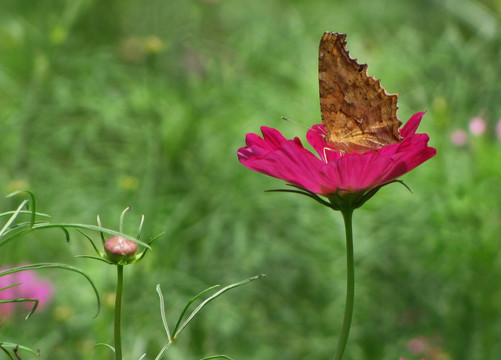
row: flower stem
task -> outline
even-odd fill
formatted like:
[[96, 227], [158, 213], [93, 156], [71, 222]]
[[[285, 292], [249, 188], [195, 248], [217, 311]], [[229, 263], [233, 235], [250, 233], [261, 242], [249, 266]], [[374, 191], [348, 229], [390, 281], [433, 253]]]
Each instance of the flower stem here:
[[353, 208], [343, 209], [342, 212], [345, 226], [347, 263], [347, 288], [345, 310], [343, 324], [334, 360], [341, 360], [343, 357], [347, 343], [351, 325], [354, 303], [354, 263], [353, 240], [352, 220]]
[[117, 282], [115, 303], [114, 334], [115, 358], [117, 360], [122, 360], [121, 330], [121, 314], [123, 286], [123, 265], [117, 265]]

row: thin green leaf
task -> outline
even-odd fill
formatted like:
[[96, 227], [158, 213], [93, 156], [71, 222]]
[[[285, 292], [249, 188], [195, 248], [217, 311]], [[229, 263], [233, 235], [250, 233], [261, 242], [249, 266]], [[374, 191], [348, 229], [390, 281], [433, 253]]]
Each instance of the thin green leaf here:
[[98, 291], [94, 283], [90, 277], [82, 270], [76, 267], [71, 266], [71, 265], [55, 263], [40, 263], [36, 264], [30, 264], [8, 269], [0, 272], [0, 277], [6, 275], [22, 271], [30, 270], [49, 269], [47, 268], [61, 269], [70, 271], [75, 272], [85, 277], [91, 286], [95, 294], [97, 303], [97, 312], [95, 316], [96, 318], [100, 311], [100, 299]]
[[164, 328], [166, 332], [167, 338], [170, 342], [172, 340], [170, 331], [168, 325], [165, 312], [165, 307], [163, 295], [161, 291], [161, 289], [160, 284], [157, 284], [156, 289], [157, 293], [158, 293], [160, 305], [161, 317]]
[[77, 231], [84, 236], [84, 237], [88, 239], [92, 246], [94, 250], [98, 255], [98, 256], [102, 256], [102, 254], [97, 247], [93, 241], [90, 236], [88, 236], [85, 232], [78, 228], [74, 229]]
[[199, 311], [210, 302], [219, 296], [226, 292], [230, 290], [248, 283], [255, 280], [260, 279], [266, 275], [261, 274], [239, 282], [229, 285], [220, 290], [205, 300], [194, 310], [180, 327], [174, 332], [173, 336], [174, 340], [177, 336], [188, 324]]
[[178, 333], [178, 329], [184, 316], [191, 304], [206, 293], [216, 288], [220, 287], [220, 285], [215, 285], [206, 289], [199, 293], [188, 302], [181, 313], [177, 322], [175, 326], [173, 334], [174, 334], [174, 338], [176, 337], [176, 333]]
[[142, 233], [143, 226], [145, 219], [144, 213], [141, 217], [141, 220], [138, 228], [138, 232], [136, 238], [139, 239], [141, 237]]
[[14, 360], [14, 359], [10, 353], [0, 344], [0, 348], [9, 358], [10, 359]]
[[360, 207], [371, 198], [383, 187], [393, 183], [399, 183], [405, 187], [408, 191], [412, 193], [412, 190], [402, 181], [398, 179], [394, 179], [396, 180], [393, 180], [378, 186], [372, 189], [363, 195], [363, 197], [357, 202], [356, 207]]
[[149, 246], [150, 245], [154, 242], [153, 241], [159, 238], [165, 234], [166, 233], [165, 231], [151, 238], [148, 242]]
[[28, 231], [32, 231], [31, 223], [27, 222], [19, 222], [9, 227], [3, 234], [3, 236], [4, 240], [9, 237], [8, 234], [23, 230]]
[[4, 236], [1, 242], [0, 243], [0, 247], [15, 239], [31, 232], [32, 228], [28, 225], [23, 228], [19, 227], [7, 230], [4, 234]]
[[[136, 259], [135, 262], [137, 262], [143, 259], [146, 254], [146, 253], [148, 249], [146, 247], [140, 254], [136, 255]], [[161, 236], [165, 234], [165, 232], [163, 232], [155, 236], [148, 241], [148, 245], [151, 245], [153, 241], [160, 237]]]
[[38, 352], [28, 347], [13, 343], [7, 342], [0, 342], [0, 346], [4, 348], [10, 349], [14, 349], [18, 348], [18, 349], [29, 352], [38, 357]]
[[286, 184], [293, 187], [297, 189], [297, 190], [284, 189], [280, 189], [268, 190], [265, 192], [283, 192], [300, 194], [311, 198], [323, 205], [334, 209], [335, 210], [340, 210], [336, 208], [329, 202], [324, 200], [316, 194], [310, 191], [300, 187], [290, 184]]
[[115, 348], [111, 345], [104, 343], [98, 343], [94, 346], [96, 347], [100, 346], [105, 347], [109, 349], [114, 353], [115, 353]]
[[156, 357], [155, 360], [159, 360], [163, 355], [168, 348], [169, 348], [172, 343], [172, 340], [171, 340], [163, 346], [159, 353]]
[[134, 263], [139, 261], [143, 259], [148, 249], [144, 249], [141, 253], [137, 254], [135, 257]]
[[397, 182], [404, 186], [410, 193], [413, 193], [410, 187], [401, 180], [397, 179], [391, 182]]
[[[106, 240], [104, 236], [104, 234], [105, 233], [101, 232], [100, 233], [102, 244], [104, 247]], [[99, 215], [97, 215], [97, 223], [100, 228], [102, 227], [102, 224], [101, 219]]]
[[101, 261], [107, 264], [115, 264], [110, 261], [104, 258], [98, 256], [88, 255], [76, 255], [75, 258], [83, 258], [97, 260]]
[[0, 288], [0, 292], [1, 291], [17, 286], [18, 286], [22, 284], [20, 281], [19, 283], [17, 283], [4, 287]]
[[[10, 210], [3, 213], [0, 213], [0, 217], [9, 216], [16, 212], [14, 210]], [[32, 214], [32, 211], [24, 210], [23, 210], [18, 213], [21, 215], [23, 215]], [[42, 217], [50, 218], [51, 216], [47, 214], [43, 213], [36, 213], [37, 216]], [[26, 200], [25, 200], [26, 202], [28, 201]]]
[[[25, 319], [29, 319], [31, 316], [36, 310], [39, 304], [39, 300], [35, 298], [19, 298], [15, 299], [10, 299], [0, 300], [0, 304], [7, 303], [26, 302], [32, 302], [34, 303], [30, 310]], [[15, 284], [18, 285], [20, 284]]]
[[[19, 222], [9, 227], [9, 229], [5, 231], [3, 235], [4, 235], [5, 238], [5, 235], [10, 232], [14, 232], [20, 229], [25, 229], [27, 228], [31, 230], [31, 223], [29, 222]], [[44, 223], [46, 223], [45, 221]]]
[[15, 220], [20, 213], [25, 204], [29, 201], [28, 200], [24, 200], [18, 207], [6, 223], [0, 232], [0, 239], [4, 234], [7, 230], [8, 230], [10, 226]]
[[233, 359], [225, 355], [216, 355], [214, 356], [205, 357], [201, 359], [200, 360], [220, 359], [233, 360]]
[[[222, 289], [217, 292], [204, 301], [193, 311], [185, 322], [181, 325], [179, 325], [184, 315], [191, 304], [201, 296], [211, 290], [220, 286], [218, 285], [213, 286], [201, 292], [188, 302], [183, 311], [177, 323], [172, 337], [168, 335], [169, 341], [164, 345], [155, 359], [155, 360], [159, 360], [165, 352], [171, 345], [176, 338], [179, 333], [184, 329], [194, 316], [206, 305], [211, 301], [219, 296], [225, 292], [236, 287], [243, 285], [254, 280], [260, 279], [265, 276], [261, 274], [242, 281], [240, 282], [229, 285]], [[214, 357], [205, 358], [208, 359], [222, 358], [231, 359], [223, 355], [218, 355]], [[159, 286], [157, 286], [157, 292], [160, 290]], [[163, 302], [163, 295], [162, 297], [162, 304]], [[161, 312], [164, 314], [164, 311]], [[160, 291], [159, 297], [161, 293]]]
[[120, 216], [119, 228], [120, 232], [123, 232], [123, 220], [126, 213], [127, 212], [131, 210], [131, 206], [127, 206], [122, 212]]
[[[55, 226], [50, 226], [51, 224], [44, 222], [35, 223], [35, 225], [31, 226], [31, 223], [24, 223], [18, 224], [5, 232], [4, 239], [0, 243], [0, 247], [11, 241], [15, 239], [33, 231], [53, 227], [61, 229], [64, 232], [66, 241], [68, 244], [70, 241], [70, 235], [67, 229], [63, 227]], [[10, 233], [14, 233], [11, 236]], [[9, 234], [9, 236], [6, 235]]]
[[32, 227], [35, 223], [36, 211], [36, 199], [34, 193], [28, 190], [19, 190], [7, 195], [7, 199], [9, 197], [11, 197], [21, 193], [27, 193], [30, 198], [32, 206], [31, 213], [31, 225]]
[[69, 223], [69, 224], [64, 223], [58, 224], [51, 224], [45, 223], [40, 225], [36, 224], [33, 228], [34, 229], [61, 228], [76, 228], [89, 230], [96, 231], [109, 234], [113, 236], [119, 236], [130, 240], [149, 249], [152, 249], [149, 245], [135, 238], [117, 231], [98, 226], [94, 225], [80, 224], [73, 224]]

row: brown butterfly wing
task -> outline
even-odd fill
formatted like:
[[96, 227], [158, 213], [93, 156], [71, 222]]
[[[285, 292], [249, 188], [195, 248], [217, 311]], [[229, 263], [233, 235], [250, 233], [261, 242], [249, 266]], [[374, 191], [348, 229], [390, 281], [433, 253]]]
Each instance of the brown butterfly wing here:
[[361, 153], [402, 141], [398, 130], [401, 124], [396, 115], [397, 107], [397, 95], [389, 95], [381, 86], [379, 81], [367, 75], [367, 65], [358, 63], [350, 57], [346, 48], [346, 35], [328, 32], [324, 32], [319, 48], [319, 84], [322, 121], [327, 133], [326, 141], [332, 146], [344, 152], [354, 152]]

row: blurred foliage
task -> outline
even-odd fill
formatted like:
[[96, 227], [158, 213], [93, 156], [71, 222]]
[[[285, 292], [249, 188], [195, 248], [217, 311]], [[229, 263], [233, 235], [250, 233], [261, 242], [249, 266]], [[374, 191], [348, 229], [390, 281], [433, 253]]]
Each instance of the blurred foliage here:
[[[350, 54], [366, 64], [389, 92], [400, 92], [399, 116], [404, 122], [412, 113], [427, 110], [420, 130], [429, 133], [439, 155], [403, 178], [415, 194], [395, 185], [386, 188], [354, 215], [357, 288], [354, 325], [346, 359], [421, 359], [487, 360], [500, 358], [501, 262], [498, 252], [501, 223], [501, 144], [492, 131], [501, 114], [499, 72], [501, 68], [500, 0], [351, 0], [321, 1], [133, 0], [61, 0], [35, 1], [3, 0], [0, 5], [0, 194], [27, 187], [38, 196], [39, 209], [60, 222], [93, 223], [100, 213], [104, 226], [117, 229], [120, 211], [129, 204], [133, 209], [126, 232], [133, 232], [144, 212], [146, 238], [165, 230], [165, 236], [153, 243], [153, 250], [140, 265], [126, 268], [124, 344], [131, 360], [146, 352], [151, 359], [165, 342], [155, 289], [159, 282], [164, 292], [168, 318], [172, 322], [188, 299], [209, 285], [230, 283], [263, 272], [268, 277], [239, 289], [211, 304], [168, 351], [165, 359], [194, 359], [222, 352], [236, 359], [320, 359], [332, 357], [342, 318], [345, 280], [344, 240], [340, 216], [304, 198], [283, 194], [266, 194], [262, 191], [283, 186], [279, 181], [248, 171], [236, 160], [236, 150], [243, 145], [245, 132], [257, 132], [260, 124], [278, 128], [288, 136], [304, 136], [305, 128], [280, 121], [283, 115], [307, 127], [320, 121], [317, 76], [317, 45], [323, 31], [347, 32]], [[2, 248], [1, 265], [46, 261], [73, 262], [90, 274], [103, 294], [104, 310], [93, 320], [93, 294], [73, 277], [51, 272], [57, 288], [56, 304], [26, 321], [21, 316], [0, 327], [1, 340], [39, 348], [52, 359], [108, 359], [108, 349], [94, 348], [95, 342], [112, 342], [112, 312], [108, 294], [114, 292], [113, 268], [72, 256], [93, 251], [82, 236], [75, 235], [69, 247], [57, 231], [36, 235]], [[451, 131], [467, 128], [470, 118], [480, 115], [486, 120], [489, 132], [458, 148], [450, 140]], [[1, 210], [15, 209], [19, 199], [5, 199]]]

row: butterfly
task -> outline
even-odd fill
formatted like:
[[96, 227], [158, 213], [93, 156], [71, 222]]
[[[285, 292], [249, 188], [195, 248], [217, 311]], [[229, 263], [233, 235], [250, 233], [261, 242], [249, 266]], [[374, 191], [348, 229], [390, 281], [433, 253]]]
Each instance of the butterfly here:
[[387, 94], [385, 90], [375, 78], [367, 75], [367, 64], [357, 64], [356, 59], [352, 59], [346, 49], [346, 35], [329, 32], [325, 32], [322, 37], [319, 48], [319, 87], [322, 122], [326, 131], [325, 140], [331, 146], [342, 152], [349, 153], [362, 153], [403, 141], [398, 131], [401, 123], [397, 117], [397, 94]]

